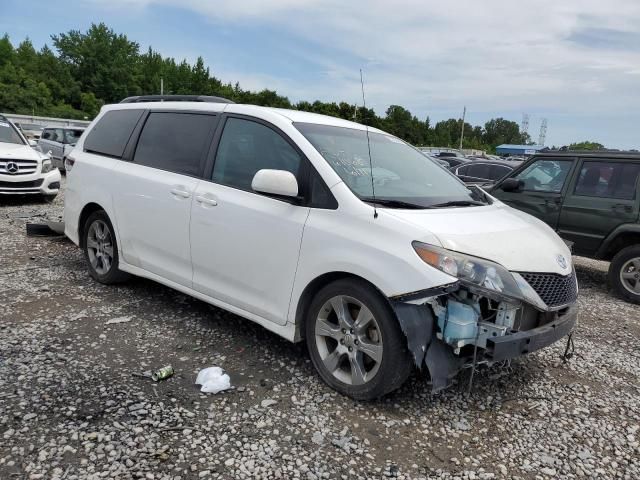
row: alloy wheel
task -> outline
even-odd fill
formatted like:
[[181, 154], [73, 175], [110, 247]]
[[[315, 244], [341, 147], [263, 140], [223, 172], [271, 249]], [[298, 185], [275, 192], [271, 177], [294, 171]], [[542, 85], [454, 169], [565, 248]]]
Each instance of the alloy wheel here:
[[86, 243], [89, 260], [92, 267], [99, 275], [104, 275], [108, 273], [113, 263], [113, 244], [110, 230], [106, 223], [102, 220], [95, 220], [88, 229]]
[[631, 293], [635, 295], [640, 295], [640, 257], [636, 258], [633, 258], [624, 263], [620, 271], [620, 280], [623, 287]]
[[340, 295], [330, 299], [323, 305], [318, 314], [315, 323], [315, 341], [320, 358], [325, 368], [338, 380], [349, 385], [362, 385], [370, 381], [377, 374], [382, 360], [383, 350], [383, 340], [379, 324], [369, 309], [360, 301], [352, 297]]

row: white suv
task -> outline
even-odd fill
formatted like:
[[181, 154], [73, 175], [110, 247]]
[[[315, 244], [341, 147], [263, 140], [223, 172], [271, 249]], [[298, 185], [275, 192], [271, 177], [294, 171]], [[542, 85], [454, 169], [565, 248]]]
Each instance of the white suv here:
[[59, 192], [61, 179], [60, 172], [54, 168], [49, 155], [36, 151], [20, 131], [4, 116], [0, 115], [0, 196], [20, 194], [39, 194], [47, 200], [52, 200]]
[[576, 321], [577, 284], [568, 247], [550, 228], [535, 218], [508, 207], [480, 189], [465, 184], [401, 140], [382, 131], [340, 119], [303, 112], [236, 104], [220, 99], [198, 98], [199, 102], [145, 102], [138, 97], [104, 107], [67, 158], [68, 184], [65, 201], [65, 233], [84, 250], [91, 277], [102, 283], [118, 282], [130, 274], [146, 277], [243, 316], [292, 341], [306, 340], [312, 361], [322, 378], [333, 388], [356, 399], [374, 399], [401, 386], [415, 366], [428, 368], [434, 391], [447, 386], [452, 377], [465, 366], [507, 360], [541, 348], [570, 333]]

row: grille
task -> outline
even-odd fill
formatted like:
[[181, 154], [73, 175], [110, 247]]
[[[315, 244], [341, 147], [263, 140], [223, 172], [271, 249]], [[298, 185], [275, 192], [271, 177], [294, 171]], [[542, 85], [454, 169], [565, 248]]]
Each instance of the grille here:
[[548, 307], [559, 307], [573, 303], [577, 298], [577, 284], [575, 272], [565, 276], [552, 273], [526, 273], [520, 272], [520, 274], [530, 285]]
[[[0, 175], [23, 175], [35, 173], [38, 167], [38, 163], [36, 160], [10, 159], [4, 159], [0, 158]], [[6, 166], [10, 163], [15, 163], [18, 168], [18, 172], [9, 172]]]
[[18, 188], [35, 188], [40, 187], [43, 182], [43, 178], [38, 180], [19, 182], [14, 182], [0, 181], [0, 188], [9, 188], [13, 189]]

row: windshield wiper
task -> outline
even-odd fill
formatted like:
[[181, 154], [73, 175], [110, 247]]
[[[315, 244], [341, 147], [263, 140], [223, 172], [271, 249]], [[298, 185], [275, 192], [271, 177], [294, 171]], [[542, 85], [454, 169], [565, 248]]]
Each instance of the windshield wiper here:
[[459, 207], [470, 206], [484, 206], [488, 204], [477, 201], [471, 200], [460, 200], [458, 201], [451, 201], [443, 203], [432, 205], [430, 206], [433, 208]]
[[385, 199], [369, 197], [362, 197], [361, 200], [366, 202], [371, 203], [377, 204], [385, 207], [396, 208], [418, 209], [422, 209], [429, 208], [424, 206], [398, 200], [392, 199]]

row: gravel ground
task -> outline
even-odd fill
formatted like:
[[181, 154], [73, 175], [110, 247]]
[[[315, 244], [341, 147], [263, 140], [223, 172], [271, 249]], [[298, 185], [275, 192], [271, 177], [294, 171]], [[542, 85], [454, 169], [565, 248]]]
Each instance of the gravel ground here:
[[[136, 279], [117, 287], [102, 286], [88, 277], [80, 250], [66, 240], [25, 237], [25, 222], [62, 214], [62, 195], [51, 205], [24, 198], [0, 203], [0, 479], [40, 478], [65, 479], [104, 478], [184, 479], [199, 478], [522, 478], [640, 478], [640, 308], [608, 295], [605, 286], [606, 263], [575, 259], [581, 289], [579, 326], [575, 337], [576, 357], [563, 364], [564, 342], [515, 362], [508, 368], [485, 369], [476, 375], [470, 395], [466, 390], [467, 376], [449, 390], [432, 396], [422, 374], [413, 375], [402, 389], [377, 402], [358, 403], [337, 394], [322, 383], [315, 373], [303, 345], [293, 345], [250, 322], [147, 280]], [[219, 365], [229, 373], [234, 389], [217, 395], [201, 394], [194, 381], [200, 368]], [[135, 374], [171, 363], [177, 374], [158, 384]], [[126, 321], [107, 324], [113, 318]]]

